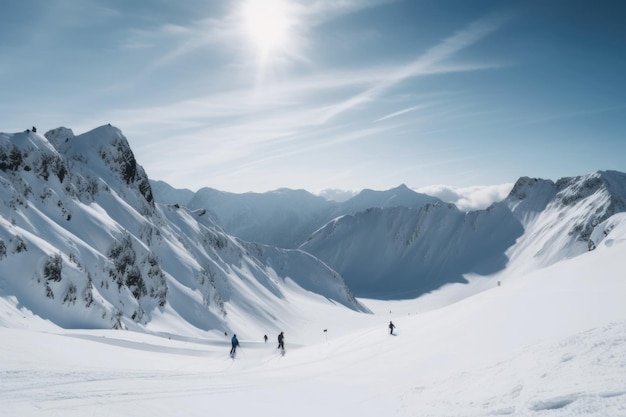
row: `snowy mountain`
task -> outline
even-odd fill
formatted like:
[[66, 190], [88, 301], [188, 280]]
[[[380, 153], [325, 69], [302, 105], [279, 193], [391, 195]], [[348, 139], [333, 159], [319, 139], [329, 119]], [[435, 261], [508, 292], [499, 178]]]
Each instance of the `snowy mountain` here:
[[[333, 218], [304, 245], [333, 256], [321, 243], [333, 245], [351, 260], [341, 265], [361, 273], [361, 291], [379, 294], [376, 299], [355, 299], [339, 274], [308, 252], [244, 242], [224, 232], [207, 209], [193, 210], [174, 200], [190, 195], [173, 193], [169, 204], [154, 202], [155, 191], [118, 128], [104, 126], [76, 137], [70, 129], [58, 128], [42, 136], [34, 133], [0, 134], [0, 391], [1, 415], [27, 417], [103, 415], [160, 417], [202, 415], [343, 416], [435, 416], [622, 417], [626, 408], [626, 308], [626, 255], [625, 173], [606, 171], [556, 181], [520, 178], [507, 199], [484, 210], [466, 213], [447, 203], [431, 202], [414, 207], [395, 206], [370, 208]], [[394, 281], [403, 268], [421, 268], [425, 276]], [[228, 357], [231, 333], [236, 332], [242, 345], [234, 356]], [[286, 353], [276, 349], [277, 332], [286, 331]], [[394, 300], [415, 290], [435, 289], [414, 299]], [[386, 280], [375, 260], [387, 262]], [[397, 325], [393, 336], [388, 333], [390, 319]]]
[[177, 189], [163, 181], [154, 180], [150, 179], [150, 183], [157, 202], [170, 205], [180, 204], [187, 205], [193, 197], [195, 193], [188, 189]]
[[[103, 126], [76, 137], [70, 129], [58, 128], [42, 136], [31, 131], [0, 136], [0, 297], [10, 301], [16, 310], [26, 309], [65, 328], [159, 328], [158, 322], [174, 317], [172, 326], [179, 330], [186, 327], [191, 331], [229, 331], [232, 317], [245, 317], [256, 329], [281, 329], [283, 319], [276, 316], [275, 305], [283, 305], [287, 315], [290, 295], [296, 290], [360, 311], [367, 311], [352, 295], [338, 274], [310, 255], [299, 250], [285, 250], [243, 242], [227, 234], [212, 221], [205, 210], [192, 211], [184, 207], [155, 203], [148, 177], [136, 160], [123, 134], [115, 127]], [[174, 330], [163, 326], [165, 332]]]
[[[245, 239], [286, 247], [301, 243], [298, 247], [316, 256], [340, 273], [354, 294], [361, 297], [388, 298], [413, 298], [449, 283], [464, 282], [473, 275], [491, 275], [507, 268], [527, 271], [578, 255], [594, 248], [597, 243], [591, 236], [595, 227], [613, 214], [626, 211], [626, 175], [618, 172], [603, 171], [583, 176], [554, 181], [524, 177], [519, 179], [506, 199], [483, 210], [466, 212], [435, 198], [416, 193], [403, 185], [387, 191], [365, 190], [343, 203], [327, 201], [303, 191], [279, 190], [269, 193], [232, 194], [206, 188], [199, 191], [187, 203], [190, 207], [214, 213], [214, 219], [228, 231]], [[162, 197], [155, 193], [157, 201], [179, 191], [165, 189]]]
[[[2, 415], [28, 417], [134, 416], [139, 417], [201, 416], [206, 414], [227, 415], [358, 417], [456, 416], [463, 417], [510, 416], [539, 417], [623, 417], [626, 406], [626, 322], [624, 270], [626, 266], [626, 213], [618, 213], [604, 222], [606, 235], [594, 250], [521, 276], [505, 275], [500, 286], [488, 277], [472, 279], [469, 284], [448, 286], [418, 299], [402, 301], [361, 300], [374, 314], [360, 314], [346, 307], [316, 301], [304, 292], [292, 293], [285, 355], [276, 350], [275, 332], [266, 344], [261, 337], [240, 338], [241, 348], [230, 359], [228, 338], [217, 334], [190, 335], [185, 329], [165, 335], [90, 329], [66, 330], [36, 318], [25, 307], [16, 312], [7, 298], [0, 298], [0, 396]], [[249, 326], [247, 317], [230, 317], [237, 332]], [[284, 314], [283, 304], [273, 303], [270, 311], [276, 315]], [[387, 325], [391, 319], [396, 325], [395, 336], [389, 335]]]
[[489, 275], [505, 267], [507, 260], [505, 254], [507, 250], [523, 232], [521, 224], [505, 206], [495, 205], [488, 210], [465, 213], [452, 204], [439, 203], [425, 205], [419, 208], [407, 208], [403, 207], [367, 210], [356, 214], [339, 217], [314, 233], [301, 248], [320, 258], [340, 272], [354, 293], [359, 296], [373, 298], [413, 298], [449, 283], [466, 281], [463, 274]]
[[508, 251], [508, 256], [511, 260], [510, 267], [525, 270], [546, 266], [567, 258], [571, 258], [594, 249], [604, 237], [601, 224], [615, 214], [626, 211], [626, 174], [614, 171], [601, 171], [588, 175], [560, 179], [556, 183], [547, 180], [520, 178], [503, 204], [507, 205], [524, 226], [524, 233], [515, 246]]
[[425, 205], [419, 208], [393, 208], [373, 209], [337, 218], [314, 233], [300, 248], [318, 257], [339, 272], [356, 295], [364, 297], [413, 298], [449, 283], [466, 281], [466, 275], [490, 275], [508, 268], [531, 270], [549, 265], [561, 260], [579, 255], [595, 247], [603, 234], [594, 233], [600, 224], [616, 213], [626, 211], [626, 174], [607, 171], [556, 181], [520, 178], [505, 201], [494, 204], [485, 210], [462, 212], [453, 205], [441, 203]]
[[187, 204], [192, 210], [201, 209], [206, 209], [214, 212], [218, 222], [228, 233], [247, 241], [258, 242], [274, 246], [288, 248], [294, 248], [310, 234], [312, 227], [324, 224], [335, 204], [319, 197], [302, 190], [281, 189], [266, 193], [247, 193], [241, 194], [229, 193], [207, 188], [203, 188], [198, 191]]
[[358, 213], [371, 208], [389, 208], [400, 207], [415, 208], [420, 207], [428, 203], [437, 203], [442, 201], [437, 198], [415, 192], [403, 184], [395, 188], [383, 191], [379, 191], [368, 189], [363, 190], [355, 196], [340, 205], [333, 214], [335, 217], [341, 215]]
[[265, 193], [247, 193], [239, 194], [224, 192], [209, 188], [203, 188], [194, 194], [188, 190], [178, 190], [161, 181], [152, 181], [156, 201], [168, 204], [178, 204], [186, 206], [193, 210], [207, 210], [213, 214], [216, 221], [228, 233], [247, 241], [258, 242], [278, 247], [295, 248], [302, 244], [313, 232], [337, 216], [357, 213], [370, 208], [399, 207], [420, 207], [425, 204], [440, 202], [437, 198], [414, 192], [404, 185], [386, 191], [364, 190], [346, 201], [341, 202], [331, 201], [303, 190], [281, 189]]

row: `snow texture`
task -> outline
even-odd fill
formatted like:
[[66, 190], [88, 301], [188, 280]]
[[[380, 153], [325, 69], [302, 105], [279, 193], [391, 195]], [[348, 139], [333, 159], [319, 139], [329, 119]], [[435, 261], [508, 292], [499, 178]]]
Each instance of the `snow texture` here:
[[186, 325], [202, 333], [209, 330], [219, 333], [230, 330], [227, 315], [246, 317], [272, 330], [281, 328], [281, 320], [269, 313], [259, 316], [259, 308], [250, 308], [250, 300], [240, 295], [250, 293], [270, 304], [289, 304], [285, 289], [297, 283], [303, 290], [314, 289], [316, 295], [360, 311], [366, 311], [354, 298], [339, 275], [322, 262], [298, 250], [273, 251], [271, 261], [281, 266], [283, 272], [277, 271], [259, 254], [265, 249], [260, 245], [248, 245], [226, 234], [206, 214], [205, 210], [191, 211], [187, 208], [155, 203], [146, 173], [136, 161], [126, 139], [117, 128], [106, 125], [77, 136], [65, 128], [54, 129], [44, 136], [31, 132], [0, 134], [0, 194], [2, 198], [0, 224], [0, 297], [13, 297], [20, 306], [65, 328], [143, 329], [157, 317], [174, 315]]
[[[107, 125], [78, 136], [65, 127], [41, 135], [31, 132], [0, 134], [0, 406], [2, 416], [199, 416], [212, 415], [337, 416], [626, 416], [626, 279], [626, 174], [606, 171], [556, 181], [521, 178], [506, 199], [483, 210], [467, 212], [439, 201], [395, 205], [388, 197], [406, 192], [403, 188], [375, 194], [372, 207], [339, 214], [317, 230], [301, 249], [284, 249], [265, 244], [245, 242], [226, 233], [208, 209], [155, 201], [147, 174], [136, 161], [126, 139], [118, 129]], [[232, 359], [229, 355], [231, 334], [236, 333], [241, 345]], [[277, 351], [276, 334], [284, 330], [286, 352]], [[354, 298], [352, 285], [376, 298]], [[362, 276], [352, 282], [341, 270]], [[396, 325], [395, 336], [387, 333], [390, 320]]]

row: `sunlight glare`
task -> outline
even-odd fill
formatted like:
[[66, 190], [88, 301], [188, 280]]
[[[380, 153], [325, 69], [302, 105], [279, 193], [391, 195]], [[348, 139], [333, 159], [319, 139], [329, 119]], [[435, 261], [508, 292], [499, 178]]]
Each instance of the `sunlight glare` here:
[[260, 55], [265, 58], [273, 51], [284, 49], [288, 41], [291, 23], [290, 20], [288, 4], [285, 0], [248, 0], [243, 6], [242, 11], [245, 29], [252, 42], [254, 43]]

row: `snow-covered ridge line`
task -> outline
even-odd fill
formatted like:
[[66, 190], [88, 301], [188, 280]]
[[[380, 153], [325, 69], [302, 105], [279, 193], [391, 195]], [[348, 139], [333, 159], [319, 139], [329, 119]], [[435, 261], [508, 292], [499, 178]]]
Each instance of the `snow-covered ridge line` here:
[[509, 266], [522, 267], [528, 270], [549, 265], [593, 249], [597, 244], [597, 238], [591, 239], [594, 227], [615, 214], [626, 210], [626, 175], [615, 171], [600, 171], [591, 174], [554, 181], [536, 178], [522, 177], [514, 185], [507, 198], [483, 210], [465, 211], [433, 198], [418, 194], [403, 186], [384, 191], [365, 190], [345, 203], [328, 202], [302, 190], [281, 190], [260, 194], [256, 193], [234, 194], [206, 188], [194, 193], [188, 190], [176, 190], [162, 182], [156, 183], [156, 198], [207, 210], [218, 223], [234, 234], [252, 241], [294, 245], [315, 255], [340, 273], [356, 296], [382, 298], [412, 298], [449, 283], [464, 282], [471, 276], [501, 273]]
[[415, 192], [404, 185], [386, 191], [364, 190], [352, 198], [341, 203], [327, 200], [303, 190], [281, 189], [265, 193], [251, 193], [236, 194], [203, 187], [195, 193], [189, 190], [177, 190], [162, 181], [151, 181], [157, 201], [168, 204], [177, 204], [196, 209], [205, 209], [210, 211], [216, 220], [228, 233], [249, 241], [260, 242], [277, 247], [295, 248], [299, 246], [316, 230], [339, 215], [354, 214], [370, 208], [397, 207], [419, 207], [427, 203], [438, 203], [440, 199]]
[[[230, 331], [229, 315], [247, 317], [260, 328], [279, 329], [283, 324], [264, 304], [288, 304], [294, 283], [303, 291], [311, 291], [310, 296], [328, 300], [358, 311], [367, 311], [352, 295], [338, 274], [313, 257], [296, 250], [277, 250], [249, 245], [228, 235], [202, 210], [193, 211], [183, 208], [155, 203], [147, 174], [137, 162], [127, 140], [118, 128], [106, 124], [82, 135], [74, 135], [70, 129], [58, 128], [43, 135], [33, 132], [0, 135], [0, 296], [14, 303], [16, 309], [24, 309], [65, 328], [123, 328], [144, 330], [157, 327], [166, 332], [184, 329], [188, 332]], [[271, 265], [289, 265], [280, 270]], [[264, 253], [272, 253], [271, 261]]]
[[[171, 193], [191, 200], [189, 205], [156, 203], [148, 176], [137, 162], [121, 130], [107, 124], [79, 136], [62, 127], [42, 135], [32, 132], [0, 135], [0, 193], [3, 201], [0, 234], [0, 294], [65, 327], [145, 328], [166, 317], [193, 332], [230, 330], [231, 316], [246, 317], [260, 328], [282, 328], [285, 324], [273, 308], [276, 303], [283, 306], [285, 314], [290, 314], [289, 296], [303, 291], [312, 298], [334, 302], [358, 311], [367, 311], [352, 295], [376, 298], [413, 298], [451, 283], [465, 283], [474, 276], [497, 276], [544, 267], [594, 249], [603, 240], [602, 226], [626, 207], [626, 174], [609, 170], [556, 181], [520, 177], [507, 199], [484, 210], [464, 212], [452, 205], [413, 192], [404, 186], [381, 192], [367, 190], [347, 202], [331, 204], [302, 190], [280, 190], [264, 195], [235, 195], [205, 188], [199, 193]], [[271, 245], [247, 243], [228, 234], [216, 222], [222, 213], [241, 203], [250, 224], [258, 224], [275, 235], [301, 235], [316, 222], [328, 222], [308, 233], [299, 249], [279, 249]], [[256, 203], [268, 212], [286, 209], [296, 215], [254, 218]]]
[[467, 212], [461, 211], [451, 204], [427, 203], [420, 207], [395, 207], [375, 208], [339, 217], [316, 231], [300, 247], [318, 257], [342, 274], [347, 283], [357, 296], [381, 298], [413, 298], [449, 283], [466, 282], [470, 276], [504, 274], [508, 268], [530, 270], [552, 264], [581, 254], [596, 247], [603, 235], [594, 232], [599, 225], [616, 214], [626, 211], [626, 174], [613, 171], [602, 171], [582, 176], [562, 179], [556, 182], [525, 177], [520, 178], [504, 201], [495, 203], [486, 209]]

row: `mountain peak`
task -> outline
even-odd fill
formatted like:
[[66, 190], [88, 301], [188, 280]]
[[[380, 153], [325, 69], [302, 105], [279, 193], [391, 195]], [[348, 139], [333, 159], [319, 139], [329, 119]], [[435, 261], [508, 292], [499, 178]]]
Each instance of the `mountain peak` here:
[[106, 124], [85, 133], [75, 136], [71, 129], [60, 127], [46, 133], [46, 137], [58, 150], [68, 158], [88, 164], [93, 172], [111, 186], [115, 184], [114, 177], [122, 181], [122, 189], [129, 185], [136, 186], [140, 194], [150, 206], [154, 209], [154, 199], [148, 178], [142, 167], [138, 164], [126, 138], [119, 128]]
[[556, 186], [558, 190], [558, 198], [561, 204], [566, 205], [570, 205], [599, 192], [606, 192], [616, 203], [620, 202], [623, 203], [626, 198], [626, 174], [615, 171], [597, 171], [590, 174], [580, 176], [563, 178], [557, 181]]
[[[184, 207], [156, 204], [152, 201], [151, 188], [146, 174], [136, 161], [128, 142], [119, 129], [106, 125], [79, 135], [64, 127], [51, 130], [45, 136], [32, 132], [0, 135], [0, 296], [15, 300], [14, 304], [63, 327], [105, 327], [138, 329], [161, 317], [176, 317], [171, 328], [181, 326], [201, 331], [215, 330], [219, 335], [231, 328], [226, 316], [232, 311], [236, 317], [243, 317], [256, 328], [276, 329], [277, 325], [274, 304], [279, 305], [299, 293], [293, 283], [304, 290], [322, 295], [315, 297], [359, 311], [367, 311], [352, 295], [340, 275], [316, 258], [299, 250], [283, 250], [245, 243], [226, 234], [205, 210], [191, 211]], [[266, 298], [259, 303], [259, 294]]]
[[354, 197], [342, 204], [343, 211], [351, 211], [353, 212], [362, 211], [368, 208], [397, 207], [419, 207], [427, 203], [432, 203], [441, 202], [438, 198], [418, 193], [408, 187], [404, 183], [394, 188], [382, 191], [378, 191], [370, 189], [364, 189]]

